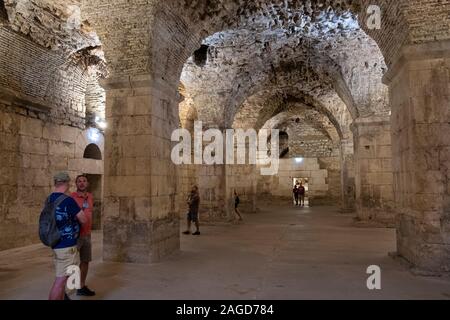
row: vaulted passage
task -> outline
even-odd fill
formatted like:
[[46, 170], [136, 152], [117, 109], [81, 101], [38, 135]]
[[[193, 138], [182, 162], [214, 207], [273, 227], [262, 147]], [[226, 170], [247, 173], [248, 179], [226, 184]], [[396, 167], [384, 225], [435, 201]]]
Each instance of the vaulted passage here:
[[[443, 281], [433, 282], [419, 276], [447, 276], [450, 272], [450, 6], [444, 1], [293, 0], [279, 1], [252, 1], [232, 0], [194, 1], [176, 0], [139, 2], [124, 0], [54, 1], [0, 0], [0, 258], [0, 285], [3, 271], [17, 268], [4, 259], [10, 251], [22, 259], [39, 241], [37, 234], [41, 206], [54, 189], [56, 178], [70, 176], [72, 185], [63, 180], [64, 191], [92, 192], [94, 198], [90, 204], [95, 232], [94, 259], [88, 281], [111, 293], [97, 295], [101, 298], [158, 298], [146, 289], [154, 285], [155, 275], [141, 276], [145, 285], [135, 292], [138, 281], [131, 266], [123, 269], [131, 278], [126, 291], [117, 290], [99, 281], [103, 273], [120, 273], [111, 262], [144, 264], [139, 271], [153, 270], [155, 262], [166, 263], [174, 278], [181, 273], [172, 262], [182, 263], [203, 284], [195, 296], [201, 299], [219, 283], [199, 272], [187, 252], [195, 254], [207, 267], [223, 271], [228, 284], [216, 292], [220, 298], [278, 298], [335, 297], [348, 279], [355, 287], [364, 286], [365, 269], [372, 264], [387, 268], [386, 290], [377, 296], [362, 287], [344, 297], [441, 297]], [[252, 279], [242, 279], [243, 273], [230, 273], [220, 261], [245, 252], [246, 256], [236, 270], [262, 266]], [[331, 287], [324, 284], [326, 275], [347, 265]], [[86, 191], [75, 185], [75, 178], [81, 176], [90, 181]], [[24, 297], [18, 281], [12, 297]], [[81, 234], [88, 236], [91, 226], [88, 220]], [[245, 282], [245, 288], [234, 287], [238, 278]], [[36, 265], [49, 262], [36, 256]], [[170, 284], [172, 276], [160, 273]], [[394, 274], [401, 274], [401, 281], [395, 282]], [[276, 278], [275, 273], [285, 274], [286, 278]], [[417, 295], [404, 292], [411, 287]]]

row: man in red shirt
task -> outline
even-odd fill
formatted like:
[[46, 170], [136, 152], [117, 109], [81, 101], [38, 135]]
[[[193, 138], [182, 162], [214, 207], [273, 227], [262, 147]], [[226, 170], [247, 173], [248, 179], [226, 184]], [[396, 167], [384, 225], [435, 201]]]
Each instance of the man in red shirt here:
[[78, 248], [80, 255], [81, 286], [81, 289], [77, 290], [77, 295], [82, 296], [94, 296], [95, 292], [90, 290], [85, 283], [88, 274], [89, 264], [92, 259], [92, 254], [91, 233], [92, 225], [93, 199], [93, 195], [87, 191], [89, 186], [88, 178], [84, 175], [79, 175], [76, 179], [77, 192], [73, 192], [71, 195], [72, 197], [83, 211], [87, 219], [86, 223], [82, 225], [80, 232], [80, 237], [78, 241]]

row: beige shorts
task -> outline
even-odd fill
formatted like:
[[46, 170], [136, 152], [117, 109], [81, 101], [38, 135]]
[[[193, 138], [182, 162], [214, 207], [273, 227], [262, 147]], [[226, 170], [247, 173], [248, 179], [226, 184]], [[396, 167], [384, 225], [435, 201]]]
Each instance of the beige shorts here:
[[80, 262], [79, 253], [77, 247], [73, 246], [68, 248], [58, 249], [53, 249], [54, 257], [54, 261], [56, 272], [56, 277], [66, 277], [70, 275], [68, 268], [73, 265], [78, 266]]

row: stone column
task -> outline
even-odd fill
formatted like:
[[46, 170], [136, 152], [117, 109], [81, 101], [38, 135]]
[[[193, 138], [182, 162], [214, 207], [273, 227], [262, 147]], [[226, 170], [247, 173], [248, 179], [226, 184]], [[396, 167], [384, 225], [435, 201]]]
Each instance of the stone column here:
[[201, 221], [215, 222], [220, 221], [229, 221], [229, 214], [226, 197], [226, 165], [208, 165], [204, 164], [197, 167], [200, 197], [200, 205], [199, 212]]
[[341, 212], [355, 212], [355, 183], [354, 166], [353, 147], [353, 143], [350, 139], [346, 139], [341, 141], [341, 175], [342, 197], [342, 205]]
[[384, 224], [388, 226], [395, 226], [394, 207], [392, 163], [390, 120], [388, 116], [372, 116], [372, 117], [356, 119], [352, 125], [352, 129], [354, 136], [355, 174], [357, 218], [361, 221], [373, 221]]
[[397, 217], [397, 246], [398, 254], [414, 265], [418, 270], [441, 273], [450, 271], [450, 109], [450, 41], [404, 47], [402, 57], [393, 65], [385, 76], [384, 81], [389, 87], [392, 112], [392, 131], [394, 188]]
[[[227, 146], [223, 145], [224, 164], [204, 165], [198, 165], [200, 196], [201, 194], [200, 216], [203, 221], [220, 222], [231, 221], [235, 218], [234, 205], [234, 190], [237, 191], [240, 197], [242, 211], [246, 213], [251, 212], [256, 212], [256, 185], [257, 181], [255, 176], [256, 170], [256, 165], [246, 164], [241, 165], [237, 164], [237, 143], [235, 140], [234, 150], [235, 154], [234, 163], [226, 164], [226, 158]], [[202, 128], [206, 131], [210, 128], [218, 127], [210, 122], [204, 122], [207, 124]], [[248, 143], [244, 146], [246, 153], [246, 163], [248, 160], [248, 154], [249, 148]], [[225, 144], [226, 130], [220, 129], [223, 134]], [[204, 146], [208, 145], [208, 142], [204, 142]]]
[[[257, 212], [257, 194], [256, 190], [257, 186], [257, 172], [256, 164], [250, 164], [251, 155], [250, 154], [250, 145], [248, 139], [241, 145], [235, 138], [234, 153], [234, 160], [235, 164], [229, 164], [226, 166], [227, 184], [227, 200], [230, 219], [235, 219], [234, 204], [234, 190], [236, 190], [239, 195], [241, 212], [248, 213], [253, 213]], [[246, 164], [237, 164], [237, 154], [238, 148], [245, 149]]]
[[175, 167], [170, 158], [171, 148], [171, 132], [178, 127], [177, 94], [166, 83], [157, 81], [149, 76], [138, 76], [122, 79], [112, 78], [102, 83], [106, 91], [106, 116], [108, 127], [106, 131], [105, 156], [104, 241], [103, 257], [105, 261], [147, 263], [155, 261], [179, 249], [179, 221], [176, 213], [175, 198], [177, 184]]

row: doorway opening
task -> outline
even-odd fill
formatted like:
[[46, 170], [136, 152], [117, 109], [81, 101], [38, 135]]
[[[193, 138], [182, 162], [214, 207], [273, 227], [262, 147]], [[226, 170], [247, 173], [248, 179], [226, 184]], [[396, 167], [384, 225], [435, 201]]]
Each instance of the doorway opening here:
[[89, 182], [89, 190], [93, 195], [94, 201], [92, 217], [92, 230], [102, 230], [102, 209], [103, 187], [103, 182], [102, 175], [94, 174], [86, 174]]
[[[302, 184], [305, 189], [304, 204], [305, 207], [309, 207], [309, 179], [307, 178], [293, 178], [293, 188], [297, 185]], [[295, 199], [293, 196], [293, 202], [295, 206]]]

